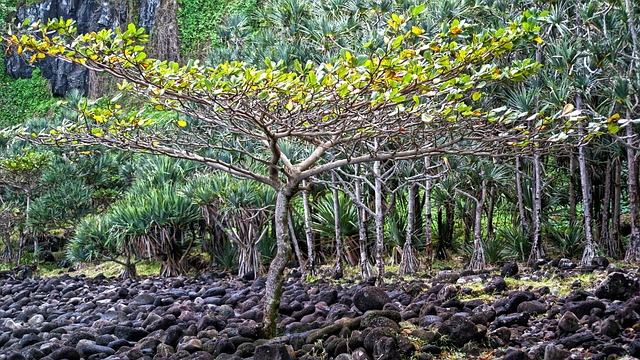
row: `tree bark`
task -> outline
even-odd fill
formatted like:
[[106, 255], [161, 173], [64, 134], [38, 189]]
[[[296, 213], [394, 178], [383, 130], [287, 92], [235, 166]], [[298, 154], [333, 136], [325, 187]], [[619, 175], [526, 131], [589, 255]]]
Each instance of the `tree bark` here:
[[276, 254], [269, 267], [265, 289], [264, 315], [263, 324], [264, 335], [268, 338], [272, 338], [276, 336], [277, 317], [281, 298], [284, 279], [284, 272], [286, 265], [291, 253], [291, 248], [287, 223], [287, 213], [291, 197], [293, 193], [293, 189], [287, 185], [277, 190], [276, 204], [274, 214], [274, 219], [277, 248]]
[[311, 220], [309, 199], [308, 190], [306, 189], [307, 183], [303, 180], [302, 184], [303, 188], [302, 195], [303, 202], [304, 222], [305, 232], [307, 247], [307, 272], [313, 275], [315, 274], [315, 258], [314, 249], [313, 234], [311, 224]]
[[399, 273], [403, 275], [416, 273], [419, 268], [419, 264], [414, 252], [412, 241], [414, 233], [416, 196], [417, 190], [417, 183], [411, 183], [408, 188], [408, 202], [407, 217], [406, 238], [403, 247], [402, 255], [399, 269]]
[[[425, 261], [426, 269], [429, 270], [431, 269], [433, 257], [433, 235], [432, 228], [431, 199], [432, 181], [428, 176], [425, 182], [425, 198], [424, 202], [425, 224], [425, 247], [426, 257]], [[425, 164], [425, 170], [426, 172], [430, 165], [430, 158], [426, 156], [424, 160]]]
[[519, 211], [521, 228], [527, 233], [530, 229], [525, 210], [524, 198], [524, 194], [522, 184], [522, 173], [520, 157], [515, 157], [516, 166], [516, 188], [518, 200], [518, 207]]
[[[366, 217], [366, 211], [362, 206], [358, 206], [357, 214], [358, 212], [359, 246], [360, 257], [359, 260], [359, 264], [361, 271], [361, 275], [363, 279], [370, 279], [374, 274], [373, 268], [368, 258], [367, 251], [367, 232], [365, 223]], [[356, 201], [359, 204], [363, 204], [362, 193], [362, 186], [359, 171], [361, 165], [357, 164], [354, 166], [355, 184], [355, 189], [354, 189]]]
[[611, 246], [612, 238], [611, 240], [610, 223], [611, 193], [612, 187], [612, 165], [610, 160], [607, 160], [606, 165], [604, 186], [603, 205], [601, 217], [600, 232], [600, 236], [598, 240], [599, 244], [608, 252]]
[[541, 241], [541, 226], [542, 221], [541, 206], [542, 201], [541, 200], [541, 169], [540, 152], [536, 149], [534, 149], [533, 164], [533, 180], [532, 199], [533, 211], [532, 220], [533, 224], [531, 252], [528, 261], [528, 266], [533, 266], [537, 260], [544, 257]]
[[297, 238], [293, 224], [291, 213], [290, 209], [288, 212], [288, 225], [290, 232], [291, 239], [295, 254], [299, 264], [302, 273], [306, 275], [306, 266], [303, 259], [301, 251], [299, 247]]
[[384, 256], [383, 252], [384, 248], [384, 216], [382, 202], [383, 202], [382, 195], [382, 186], [381, 171], [380, 169], [381, 165], [380, 161], [376, 161], [373, 166], [374, 178], [374, 190], [375, 196], [374, 200], [375, 204], [375, 217], [376, 239], [376, 257], [377, 279], [378, 284], [382, 284], [384, 272]]
[[[631, 122], [626, 126], [627, 146], [628, 192], [629, 200], [630, 218], [631, 232], [629, 236], [629, 243], [625, 255], [625, 261], [636, 261], [640, 260], [640, 237], [638, 199], [638, 169], [635, 157], [636, 157], [633, 140], [634, 132]], [[629, 109], [627, 109], [626, 114], [627, 119], [631, 119], [631, 113]]]
[[576, 184], [575, 175], [576, 162], [575, 157], [572, 150], [570, 152], [569, 184], [569, 224], [576, 224], [577, 214], [577, 201], [575, 185]]
[[342, 262], [342, 246], [340, 216], [341, 216], [340, 212], [339, 193], [337, 187], [338, 183], [336, 175], [333, 171], [331, 175], [333, 188], [332, 189], [333, 198], [334, 216], [335, 241], [336, 251], [336, 256], [334, 272], [334, 278], [342, 278], [343, 273]]
[[[592, 225], [593, 221], [591, 213], [592, 208], [591, 203], [591, 183], [587, 165], [587, 149], [585, 143], [581, 143], [578, 148], [579, 154], [579, 164], [583, 203], [583, 217], [585, 229], [585, 238], [586, 242], [582, 257], [581, 264], [584, 266], [590, 265], [592, 260], [595, 255], [595, 247], [593, 237], [593, 232]], [[582, 100], [579, 94], [576, 99], [576, 108], [581, 111], [582, 108]], [[579, 130], [582, 136], [586, 136], [586, 131], [582, 122], [579, 126]]]
[[620, 157], [616, 157], [614, 161], [613, 197], [612, 214], [612, 225], [610, 246], [608, 249], [608, 255], [617, 258], [621, 258], [623, 249], [620, 233], [621, 209], [621, 188], [622, 190], [621, 177], [622, 167]]

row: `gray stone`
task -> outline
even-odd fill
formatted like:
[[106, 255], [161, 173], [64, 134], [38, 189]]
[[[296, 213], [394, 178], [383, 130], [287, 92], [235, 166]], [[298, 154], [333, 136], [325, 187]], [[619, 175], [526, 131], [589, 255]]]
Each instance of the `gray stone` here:
[[562, 316], [558, 323], [558, 328], [563, 331], [568, 333], [572, 333], [577, 331], [580, 327], [579, 320], [573, 312], [567, 311]]
[[353, 303], [357, 309], [364, 313], [369, 310], [382, 310], [385, 304], [391, 302], [389, 297], [384, 290], [377, 287], [372, 286], [368, 286], [360, 289], [354, 294], [353, 299]]

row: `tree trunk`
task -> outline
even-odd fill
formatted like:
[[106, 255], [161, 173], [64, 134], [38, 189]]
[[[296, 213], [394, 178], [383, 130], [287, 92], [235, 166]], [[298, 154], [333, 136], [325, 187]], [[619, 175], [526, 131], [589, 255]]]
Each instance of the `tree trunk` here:
[[609, 256], [616, 258], [621, 258], [623, 248], [620, 234], [621, 208], [621, 191], [622, 187], [621, 182], [621, 177], [622, 167], [620, 157], [616, 157], [614, 161], [614, 190], [613, 188], [612, 222], [611, 239], [608, 251]]
[[311, 224], [310, 208], [308, 192], [306, 188], [307, 184], [305, 180], [302, 183], [303, 187], [302, 196], [303, 202], [304, 222], [305, 232], [307, 247], [307, 272], [314, 276], [315, 273], [315, 261], [314, 246], [312, 229]]
[[[585, 143], [581, 143], [578, 148], [579, 154], [579, 162], [580, 176], [582, 188], [583, 208], [583, 216], [585, 229], [586, 241], [585, 248], [583, 252], [581, 263], [584, 266], [590, 265], [592, 260], [595, 255], [595, 247], [593, 239], [592, 219], [591, 212], [592, 208], [591, 203], [591, 183], [587, 166], [587, 149]], [[576, 100], [576, 108], [581, 111], [582, 108], [582, 100], [579, 94]], [[584, 128], [584, 124], [579, 124], [579, 130], [582, 136], [586, 135], [586, 131]]]
[[573, 225], [576, 224], [577, 212], [577, 204], [575, 184], [576, 184], [575, 175], [576, 162], [575, 157], [572, 150], [570, 152], [569, 187], [569, 223]]
[[13, 250], [10, 237], [11, 225], [9, 221], [7, 221], [2, 227], [2, 234], [5, 245], [5, 247], [2, 253], [2, 259], [10, 264], [14, 254], [13, 255]]
[[516, 188], [518, 201], [518, 205], [520, 220], [521, 228], [526, 232], [530, 230], [525, 210], [524, 198], [524, 194], [522, 184], [522, 178], [521, 171], [522, 173], [520, 157], [516, 157], [515, 161], [516, 163]]
[[610, 248], [612, 242], [610, 228], [610, 212], [612, 180], [612, 165], [610, 160], [607, 160], [606, 167], [604, 186], [603, 205], [601, 217], [600, 236], [598, 240], [603, 249], [607, 249], [607, 253]]
[[469, 268], [475, 270], [481, 270], [485, 268], [486, 264], [482, 239], [482, 216], [487, 194], [487, 186], [486, 179], [482, 181], [481, 195], [480, 199], [470, 198], [476, 201], [476, 206], [474, 220], [473, 243], [473, 253], [470, 261]]
[[287, 223], [287, 214], [291, 197], [293, 193], [293, 189], [288, 185], [277, 190], [276, 204], [274, 214], [274, 221], [277, 246], [276, 254], [269, 267], [265, 289], [265, 294], [263, 326], [264, 335], [268, 338], [272, 338], [276, 336], [277, 319], [284, 279], [284, 272], [286, 265], [291, 253], [291, 248]]
[[137, 273], [136, 264], [132, 262], [130, 257], [126, 257], [126, 261], [123, 265], [124, 267], [123, 271], [120, 275], [121, 280], [122, 279], [134, 279], [137, 277]]
[[406, 238], [403, 247], [402, 255], [399, 269], [399, 273], [403, 275], [416, 273], [419, 268], [419, 264], [414, 252], [412, 241], [414, 233], [416, 196], [417, 190], [417, 183], [411, 183], [408, 188], [408, 202], [407, 217]]
[[342, 278], [343, 273], [342, 264], [342, 245], [340, 219], [341, 213], [340, 215], [339, 193], [337, 188], [338, 182], [336, 176], [333, 171], [331, 176], [333, 188], [332, 191], [333, 196], [334, 218], [335, 237], [336, 255], [336, 262], [334, 270], [334, 278]]
[[382, 195], [382, 186], [381, 171], [380, 169], [381, 165], [380, 161], [376, 161], [373, 166], [374, 178], [375, 176], [374, 184], [375, 200], [374, 198], [375, 206], [375, 217], [376, 239], [376, 257], [377, 279], [378, 284], [382, 284], [384, 271], [384, 256], [383, 252], [384, 248], [384, 216], [382, 202], [383, 202]]
[[296, 257], [298, 261], [301, 272], [304, 274], [306, 273], [306, 267], [299, 247], [297, 238], [293, 224], [291, 213], [291, 211], [288, 211], [288, 225], [290, 232], [291, 239]]
[[542, 227], [541, 200], [541, 169], [540, 154], [538, 150], [534, 149], [533, 166], [533, 180], [532, 199], [533, 211], [532, 220], [533, 224], [531, 252], [528, 261], [528, 266], [533, 266], [537, 260], [544, 257], [541, 241], [541, 225]]
[[[628, 189], [630, 218], [631, 232], [629, 236], [629, 243], [625, 255], [625, 261], [636, 261], [640, 260], [640, 237], [638, 201], [638, 171], [637, 164], [635, 160], [636, 154], [635, 154], [633, 138], [634, 134], [633, 128], [631, 122], [626, 127], [627, 143]], [[627, 119], [631, 119], [631, 112], [627, 108], [626, 115]]]
[[[358, 212], [359, 246], [359, 251], [360, 253], [359, 264], [361, 271], [361, 275], [363, 279], [368, 279], [374, 276], [373, 268], [368, 258], [367, 251], [367, 231], [365, 223], [366, 217], [366, 211], [362, 206], [358, 206], [357, 214]], [[359, 171], [360, 165], [356, 164], [354, 167], [355, 183], [355, 191], [356, 202], [359, 204], [363, 204], [362, 193], [362, 185], [359, 176]]]
[[495, 205], [495, 199], [497, 188], [496, 186], [492, 186], [489, 195], [489, 202], [487, 208], [487, 217], [486, 238], [490, 239], [494, 237], [493, 217]]
[[[425, 198], [424, 202], [425, 224], [425, 247], [426, 257], [425, 261], [426, 269], [429, 270], [431, 269], [433, 256], [433, 241], [432, 222], [431, 193], [432, 183], [431, 179], [427, 177], [425, 184]], [[429, 157], [425, 157], [425, 171], [430, 167], [430, 161]]]

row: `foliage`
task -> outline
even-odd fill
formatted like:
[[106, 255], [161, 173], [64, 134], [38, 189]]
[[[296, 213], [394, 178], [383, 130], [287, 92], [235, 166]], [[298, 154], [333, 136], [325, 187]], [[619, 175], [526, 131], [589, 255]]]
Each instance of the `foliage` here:
[[579, 224], [552, 222], [546, 227], [550, 237], [550, 240], [553, 246], [552, 248], [559, 256], [571, 258], [579, 258], [581, 255], [585, 245], [585, 238], [584, 227]]
[[502, 244], [504, 248], [505, 255], [512, 259], [523, 262], [527, 260], [531, 250], [531, 246], [530, 235], [524, 230], [518, 227], [506, 226], [497, 230], [497, 238], [502, 239]]
[[228, 13], [237, 12], [249, 15], [256, 5], [257, 0], [234, 0], [230, 1], [220, 0], [180, 0], [178, 11], [178, 25], [180, 32], [181, 53], [190, 57], [202, 57], [210, 47], [214, 46], [216, 39], [216, 31], [223, 16]]
[[20, 124], [32, 117], [44, 114], [52, 110], [55, 104], [49, 85], [46, 79], [41, 76], [38, 69], [34, 70], [31, 78], [21, 79], [14, 79], [5, 74], [4, 56], [0, 57], [0, 128], [4, 128]]

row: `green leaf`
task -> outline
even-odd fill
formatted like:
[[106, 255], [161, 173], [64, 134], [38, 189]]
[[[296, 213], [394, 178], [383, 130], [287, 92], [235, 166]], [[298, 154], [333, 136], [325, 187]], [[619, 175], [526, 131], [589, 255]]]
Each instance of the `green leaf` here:
[[476, 93], [473, 93], [472, 97], [473, 101], [477, 101], [481, 98], [482, 94], [483, 93], [478, 92], [474, 92]]

